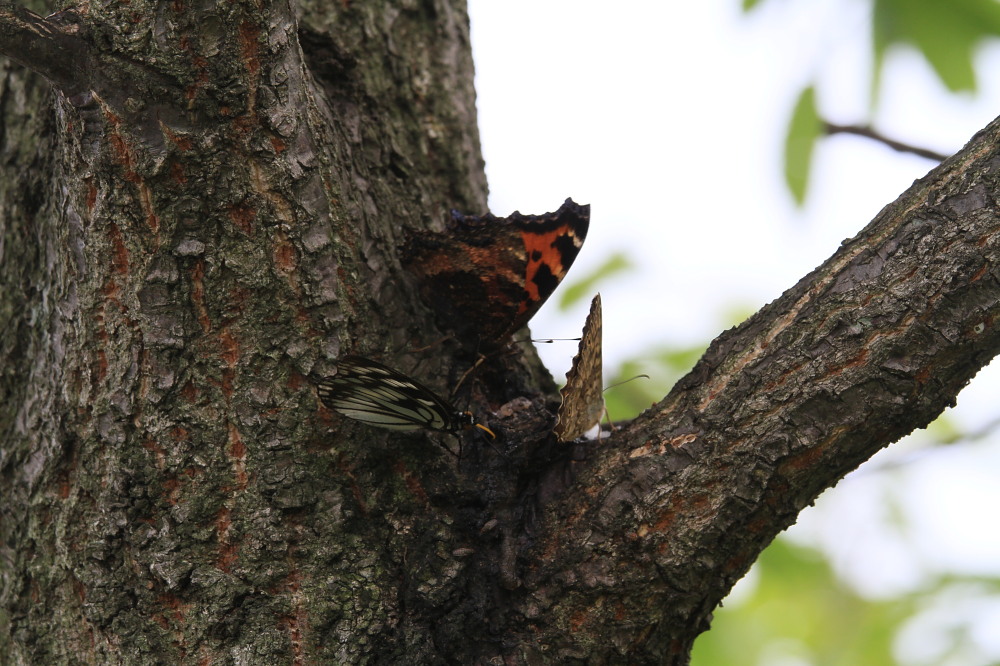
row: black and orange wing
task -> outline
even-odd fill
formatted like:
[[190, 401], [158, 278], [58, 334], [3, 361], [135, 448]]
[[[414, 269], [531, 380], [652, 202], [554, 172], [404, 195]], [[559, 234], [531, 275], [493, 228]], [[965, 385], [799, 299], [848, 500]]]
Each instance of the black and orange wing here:
[[422, 298], [438, 312], [444, 325], [456, 331], [463, 339], [476, 341], [481, 347], [489, 348], [501, 345], [516, 331], [526, 324], [561, 282], [580, 251], [589, 227], [590, 207], [567, 199], [557, 211], [541, 215], [522, 215], [518, 211], [503, 219], [492, 215], [468, 216], [455, 213], [446, 233], [423, 233], [410, 240], [404, 253], [404, 265], [419, 278]]

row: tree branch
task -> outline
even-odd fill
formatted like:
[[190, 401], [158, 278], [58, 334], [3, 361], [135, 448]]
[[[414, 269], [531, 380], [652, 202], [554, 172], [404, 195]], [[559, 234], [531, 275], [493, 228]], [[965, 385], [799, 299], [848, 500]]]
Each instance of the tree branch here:
[[61, 12], [46, 19], [23, 7], [8, 3], [0, 3], [0, 54], [4, 55], [21, 65], [45, 77], [68, 94], [74, 94], [87, 86], [86, 82], [91, 71], [89, 64], [90, 54], [85, 41], [77, 35], [79, 27], [69, 12]]
[[995, 165], [1000, 146], [1000, 121], [995, 121], [965, 148], [916, 183], [822, 265], [748, 321], [718, 337], [691, 373], [662, 401], [600, 447], [584, 475], [549, 513], [549, 529], [526, 556], [531, 562], [526, 609], [546, 600], [544, 617], [534, 616], [524, 629], [542, 644], [562, 644], [569, 653], [592, 648], [601, 636], [616, 635], [634, 663], [685, 663], [694, 637], [708, 626], [712, 611], [767, 544], [825, 490], [880, 449], [928, 423], [950, 405], [967, 382], [1000, 351], [1000, 175]]
[[871, 139], [899, 152], [906, 152], [939, 162], [944, 161], [949, 156], [929, 149], [912, 145], [891, 139], [881, 134], [869, 126], [843, 125], [823, 121], [825, 131], [829, 136], [840, 133], [851, 134]]

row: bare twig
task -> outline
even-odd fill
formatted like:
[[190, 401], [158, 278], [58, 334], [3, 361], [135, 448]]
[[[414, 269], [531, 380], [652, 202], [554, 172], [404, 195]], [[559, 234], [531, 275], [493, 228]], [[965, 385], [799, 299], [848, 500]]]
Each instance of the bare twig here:
[[824, 120], [825, 131], [829, 136], [840, 133], [851, 134], [868, 138], [883, 144], [892, 149], [901, 152], [906, 152], [940, 162], [944, 160], [949, 156], [929, 149], [910, 145], [884, 136], [869, 126], [845, 125], [839, 125]]

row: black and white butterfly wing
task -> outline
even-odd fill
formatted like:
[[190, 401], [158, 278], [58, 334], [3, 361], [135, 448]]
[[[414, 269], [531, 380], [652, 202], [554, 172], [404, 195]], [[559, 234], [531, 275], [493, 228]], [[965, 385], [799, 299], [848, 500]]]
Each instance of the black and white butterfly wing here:
[[459, 428], [456, 410], [432, 391], [404, 374], [366, 358], [348, 355], [338, 362], [336, 376], [319, 380], [317, 388], [320, 399], [328, 407], [350, 418], [391, 430], [408, 431], [423, 429], [454, 431]]

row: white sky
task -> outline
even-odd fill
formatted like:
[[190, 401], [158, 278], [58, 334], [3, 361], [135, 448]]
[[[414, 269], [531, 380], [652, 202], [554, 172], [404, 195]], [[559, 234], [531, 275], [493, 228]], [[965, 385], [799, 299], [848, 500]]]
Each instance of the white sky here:
[[[806, 81], [817, 80], [820, 108], [833, 122], [865, 123], [868, 106], [868, 3], [848, 0], [770, 1], [749, 18], [739, 13], [739, 0], [696, 2], [470, 0], [480, 127], [494, 214], [541, 213], [556, 209], [567, 196], [593, 207], [587, 242], [567, 281], [586, 275], [615, 250], [626, 251], [639, 270], [602, 284], [605, 364], [608, 369], [656, 344], [683, 345], [711, 340], [727, 325], [723, 314], [736, 305], [757, 308], [776, 297], [831, 254], [934, 164], [857, 138], [841, 136], [824, 141], [816, 156], [807, 207], [797, 211], [781, 180], [782, 142], [794, 98]], [[908, 462], [895, 472], [854, 475], [825, 496], [790, 532], [825, 547], [844, 576], [872, 595], [903, 591], [926, 571], [1000, 572], [1000, 531], [989, 527], [1000, 498], [1000, 447], [994, 440], [914, 454], [895, 446]], [[980, 53], [981, 91], [975, 98], [949, 96], [915, 53], [893, 53], [875, 126], [893, 138], [951, 153], [1000, 113], [1000, 80], [985, 73], [1000, 71], [1000, 46]], [[989, 368], [960, 396], [956, 419], [971, 429], [995, 419], [1000, 369]], [[536, 337], [578, 336], [588, 307], [582, 302], [574, 313], [560, 313], [549, 303], [530, 323]], [[886, 477], [890, 478], [913, 530], [887, 529]], [[556, 378], [566, 372], [576, 348], [569, 344], [540, 346], [543, 357]]]

